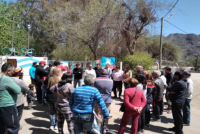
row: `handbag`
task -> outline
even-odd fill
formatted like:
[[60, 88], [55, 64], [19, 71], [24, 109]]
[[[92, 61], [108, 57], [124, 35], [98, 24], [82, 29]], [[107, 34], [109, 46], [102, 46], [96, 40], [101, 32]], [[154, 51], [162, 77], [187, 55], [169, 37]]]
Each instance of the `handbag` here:
[[[123, 112], [125, 112], [125, 104], [123, 102], [120, 108], [120, 111]], [[135, 96], [137, 91], [137, 87], [133, 96], [130, 101], [132, 101], [132, 100]]]

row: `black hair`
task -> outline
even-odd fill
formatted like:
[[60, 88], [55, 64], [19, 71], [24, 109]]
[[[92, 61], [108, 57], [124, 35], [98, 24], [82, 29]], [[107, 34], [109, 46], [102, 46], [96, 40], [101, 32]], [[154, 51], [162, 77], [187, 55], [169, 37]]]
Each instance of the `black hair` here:
[[63, 86], [64, 84], [69, 83], [71, 84], [72, 82], [72, 73], [67, 72], [65, 73], [64, 73], [62, 77], [60, 82], [58, 84], [59, 87]]
[[5, 71], [12, 70], [10, 71], [14, 70], [14, 65], [11, 63], [4, 63], [1, 68], [2, 73], [3, 72], [7, 72]]
[[184, 73], [181, 69], [180, 71], [177, 71], [173, 74], [176, 75], [180, 78], [178, 79], [182, 79], [184, 77]]
[[49, 73], [49, 71], [47, 70], [44, 71], [44, 76], [46, 76], [47, 77]]
[[164, 71], [162, 70], [160, 70], [161, 74], [161, 76], [164, 75]]
[[50, 67], [54, 66], [50, 63], [49, 66]]
[[169, 67], [165, 67], [165, 69], [171, 71], [171, 68]]
[[143, 89], [146, 89], [146, 79], [145, 75], [140, 75], [142, 74], [138, 75], [136, 79], [139, 80], [137, 81], [143, 85]]
[[35, 86], [34, 84], [30, 84], [29, 87], [30, 89]]
[[54, 66], [56, 66], [60, 65], [60, 61], [54, 61]]
[[33, 62], [33, 66], [37, 65], [37, 62]]

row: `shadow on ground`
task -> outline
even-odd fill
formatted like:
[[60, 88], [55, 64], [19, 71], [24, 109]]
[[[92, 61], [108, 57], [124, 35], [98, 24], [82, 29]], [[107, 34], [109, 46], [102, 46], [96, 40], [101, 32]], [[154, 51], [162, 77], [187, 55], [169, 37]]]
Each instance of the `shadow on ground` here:
[[48, 130], [37, 128], [32, 128], [28, 129], [33, 131], [32, 132], [31, 134], [58, 134], [56, 132]]
[[[25, 119], [25, 121], [26, 123], [31, 125], [35, 127], [42, 127], [49, 128], [50, 124], [50, 123], [49, 119], [47, 122], [47, 120], [43, 120], [40, 118], [44, 118], [48, 119], [48, 107], [46, 106], [44, 106], [40, 104], [36, 103], [34, 107], [33, 106], [34, 112], [31, 114], [35, 117]], [[36, 128], [32, 128], [30, 129], [34, 129]], [[34, 111], [39, 111], [37, 112]]]
[[[145, 126], [145, 130], [151, 131], [156, 133], [167, 134], [171, 134], [170, 130], [169, 132], [168, 129], [169, 128], [165, 128], [160, 126], [150, 125], [150, 128], [146, 128]], [[113, 122], [116, 124], [112, 124], [108, 125], [108, 128], [112, 131], [117, 133], [119, 129], [121, 121], [121, 120], [119, 117], [117, 120], [116, 118]], [[161, 116], [161, 122], [166, 124], [169, 123], [173, 122], [173, 120], [164, 116]], [[127, 124], [125, 132], [128, 133], [130, 133], [131, 128], [132, 124], [131, 125], [132, 119], [133, 118], [130, 118], [128, 124]]]
[[35, 127], [42, 127], [49, 128], [50, 124], [50, 121], [42, 120], [41, 120], [36, 117], [34, 118], [29, 118], [25, 119], [25, 122]]

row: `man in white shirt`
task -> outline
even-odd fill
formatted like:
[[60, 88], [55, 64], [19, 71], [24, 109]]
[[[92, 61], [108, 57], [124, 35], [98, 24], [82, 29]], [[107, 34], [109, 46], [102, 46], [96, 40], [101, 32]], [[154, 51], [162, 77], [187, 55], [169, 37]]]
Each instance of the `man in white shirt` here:
[[92, 64], [89, 64], [89, 68], [86, 70], [85, 71], [85, 76], [89, 74], [91, 74], [95, 77], [93, 78], [96, 78], [96, 73], [94, 69], [93, 68]]
[[108, 77], [111, 78], [112, 72], [112, 70], [108, 67], [110, 66], [107, 62], [105, 69], [107, 69], [108, 73]]
[[184, 76], [187, 80], [187, 93], [185, 103], [183, 107], [183, 124], [186, 126], [190, 126], [190, 103], [192, 99], [193, 87], [193, 82], [191, 78], [191, 73], [186, 70], [184, 72]]
[[120, 71], [120, 67], [118, 66], [116, 66], [116, 67], [112, 74], [113, 79], [114, 83], [113, 88], [114, 94], [114, 98], [118, 98], [117, 97], [116, 87], [119, 91], [119, 99], [121, 99], [122, 87], [123, 73], [124, 73], [121, 69]]
[[[160, 78], [161, 78], [164, 84], [164, 88], [165, 88], [163, 93], [163, 97], [165, 93], [166, 95], [166, 88], [168, 87], [167, 82], [167, 80], [165, 76], [164, 75], [164, 71], [162, 70], [160, 70], [161, 74]], [[163, 104], [160, 112], [161, 116], [163, 114], [164, 106], [164, 102]]]

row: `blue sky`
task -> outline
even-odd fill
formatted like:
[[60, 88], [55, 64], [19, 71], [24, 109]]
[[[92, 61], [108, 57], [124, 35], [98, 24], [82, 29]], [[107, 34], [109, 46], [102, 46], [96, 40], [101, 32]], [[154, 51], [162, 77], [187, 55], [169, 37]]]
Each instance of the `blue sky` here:
[[[200, 0], [179, 0], [179, 1], [176, 6], [168, 15], [169, 15], [172, 13], [174, 13], [172, 17], [168, 18], [166, 18], [166, 20], [183, 30], [188, 33], [200, 34], [200, 14], [199, 16], [200, 10]], [[170, 34], [171, 33], [185, 33], [176, 28], [166, 22], [164, 22], [163, 33], [164, 36], [166, 36]], [[161, 22], [160, 20], [155, 26], [155, 30], [152, 30], [152, 34], [160, 34]], [[159, 18], [161, 18], [169, 11], [167, 10], [166, 10], [159, 14]], [[177, 0], [167, 0], [174, 3], [175, 4]]]
[[[175, 13], [174, 14], [172, 17], [168, 18], [165, 19], [183, 30], [188, 33], [200, 34], [200, 0], [179, 0], [179, 1], [176, 6], [168, 15], [172, 14], [171, 13]], [[166, 36], [170, 34], [171, 33], [185, 33], [176, 28], [166, 22], [164, 22], [163, 35]], [[154, 35], [159, 35], [160, 33], [161, 22], [159, 21], [156, 25], [155, 23], [155, 27], [151, 29], [151, 33]], [[162, 18], [168, 11], [169, 10], [165, 10], [161, 12], [163, 13], [159, 13], [159, 18]], [[177, 0], [166, 0], [173, 3], [176, 3]], [[8, 1], [17, 1], [15, 0], [5, 0]]]

